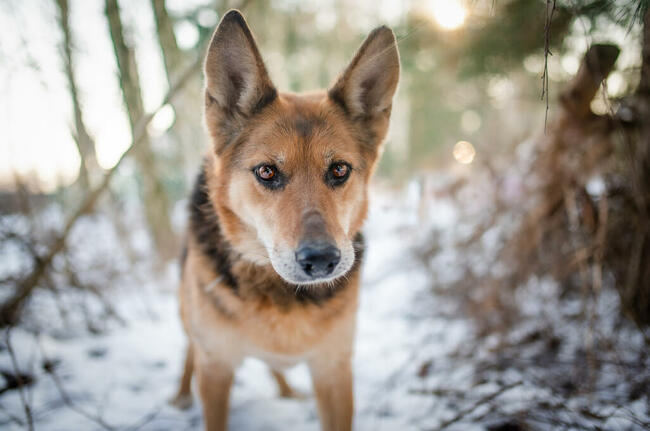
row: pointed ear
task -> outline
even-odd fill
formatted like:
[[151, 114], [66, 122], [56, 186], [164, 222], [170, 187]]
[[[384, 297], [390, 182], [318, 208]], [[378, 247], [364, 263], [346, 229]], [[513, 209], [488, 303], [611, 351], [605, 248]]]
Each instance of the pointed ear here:
[[399, 56], [394, 34], [388, 27], [384, 26], [374, 29], [364, 42], [347, 68], [329, 91], [330, 99], [342, 106], [345, 111], [354, 118], [372, 117], [390, 109], [399, 78]]
[[245, 20], [239, 11], [231, 10], [223, 17], [212, 38], [205, 61], [206, 97], [208, 104], [215, 102], [225, 113], [233, 115], [238, 114], [249, 116], [258, 111], [276, 98], [276, 91], [269, 77], [261, 56], [258, 50], [253, 36]]

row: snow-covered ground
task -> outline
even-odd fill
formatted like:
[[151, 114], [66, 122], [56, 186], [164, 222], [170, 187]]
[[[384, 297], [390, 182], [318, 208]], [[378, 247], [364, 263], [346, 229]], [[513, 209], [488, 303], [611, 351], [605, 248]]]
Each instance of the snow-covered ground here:
[[[650, 418], [646, 387], [633, 402], [623, 401], [624, 393], [647, 380], [647, 372], [635, 382], [615, 380], [622, 374], [607, 370], [603, 387], [610, 392], [595, 398], [584, 393], [561, 399], [537, 372], [554, 368], [558, 381], [573, 376], [570, 366], [561, 367], [562, 360], [575, 361], [572, 352], [584, 331], [579, 328], [564, 335], [570, 339], [548, 363], [539, 363], [539, 345], [534, 337], [541, 321], [553, 320], [561, 334], [563, 321], [554, 315], [551, 280], [532, 281], [525, 303], [536, 297], [539, 305], [523, 311], [531, 317], [506, 339], [521, 346], [515, 355], [519, 362], [499, 357], [504, 341], [490, 336], [479, 339], [475, 322], [461, 312], [451, 297], [434, 292], [430, 269], [414, 256], [413, 245], [423, 242], [432, 229], [442, 232], [456, 230], [457, 218], [449, 201], [434, 202], [428, 210], [431, 226], [421, 226], [416, 200], [384, 193], [375, 197], [365, 230], [368, 249], [364, 266], [355, 358], [355, 430], [488, 430], [531, 429], [591, 429], [587, 413], [607, 416], [598, 420], [606, 429], [643, 430]], [[202, 429], [202, 420], [198, 398], [188, 411], [179, 411], [167, 405], [179, 378], [185, 343], [178, 316], [175, 294], [178, 273], [175, 267], [159, 278], [142, 277], [107, 291], [106, 295], [125, 323], [110, 320], [101, 334], [86, 333], [67, 335], [61, 331], [43, 331], [38, 336], [21, 326], [7, 334], [20, 368], [36, 379], [24, 392], [37, 430], [131, 429], [154, 430]], [[263, 363], [250, 359], [238, 370], [231, 398], [230, 428], [234, 430], [319, 430], [314, 397], [301, 400], [278, 398], [275, 385]], [[0, 393], [0, 428], [11, 430], [24, 429], [24, 403], [17, 389]], [[439, 283], [454, 278], [458, 258], [450, 249], [435, 256]], [[291, 383], [303, 393], [312, 393], [306, 368], [300, 365], [287, 374]], [[14, 370], [4, 337], [0, 354], [0, 370]], [[39, 323], [58, 327], [58, 314], [41, 308]], [[624, 347], [644, 344], [638, 334], [622, 330]], [[615, 300], [605, 295], [600, 307], [615, 306]], [[622, 357], [620, 362], [648, 361], [647, 355], [642, 358]], [[105, 248], [120, 246], [106, 239]], [[538, 412], [545, 407], [551, 420]], [[516, 418], [526, 418], [526, 428]], [[38, 296], [32, 307], [38, 311]]]
[[[202, 421], [198, 400], [189, 411], [179, 411], [166, 404], [175, 389], [180, 371], [185, 342], [178, 316], [175, 294], [176, 271], [162, 280], [152, 280], [141, 285], [121, 287], [110, 300], [126, 321], [126, 325], [113, 325], [104, 335], [85, 334], [64, 338], [43, 334], [38, 336], [19, 328], [11, 330], [11, 344], [21, 367], [35, 375], [35, 383], [25, 390], [37, 429], [59, 430], [115, 428], [166, 429], [200, 429]], [[355, 371], [356, 429], [380, 430], [407, 429], [420, 419], [418, 412], [428, 408], [429, 401], [408, 395], [408, 387], [403, 384], [420, 355], [436, 352], [442, 353], [454, 349], [468, 328], [463, 322], [437, 321], [427, 307], [428, 302], [418, 301], [427, 285], [425, 274], [409, 262], [409, 246], [416, 239], [419, 230], [411, 207], [404, 205], [394, 205], [387, 196], [374, 203], [365, 231], [369, 248], [365, 263], [354, 367]], [[314, 398], [310, 396], [303, 400], [281, 399], [264, 364], [251, 358], [238, 370], [231, 398], [231, 428], [237, 430], [318, 430], [318, 422]], [[0, 396], [0, 423], [9, 429], [23, 429], [8, 416], [23, 420], [22, 402], [16, 389]], [[298, 366], [287, 374], [290, 381], [300, 391], [311, 393], [309, 377], [306, 367]], [[0, 369], [11, 370], [10, 356], [5, 348], [0, 354]], [[54, 365], [54, 376], [42, 368], [44, 359]], [[62, 395], [61, 389], [70, 397], [67, 403]]]

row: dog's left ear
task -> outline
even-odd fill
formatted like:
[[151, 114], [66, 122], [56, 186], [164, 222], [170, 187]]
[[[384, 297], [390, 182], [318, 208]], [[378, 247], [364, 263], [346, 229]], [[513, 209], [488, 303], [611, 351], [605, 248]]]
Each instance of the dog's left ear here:
[[359, 49], [346, 69], [329, 91], [329, 98], [339, 104], [353, 118], [366, 118], [370, 119], [382, 113], [389, 113], [392, 105], [392, 99], [398, 83], [400, 67], [397, 46], [394, 34], [388, 27], [382, 26], [372, 31]]

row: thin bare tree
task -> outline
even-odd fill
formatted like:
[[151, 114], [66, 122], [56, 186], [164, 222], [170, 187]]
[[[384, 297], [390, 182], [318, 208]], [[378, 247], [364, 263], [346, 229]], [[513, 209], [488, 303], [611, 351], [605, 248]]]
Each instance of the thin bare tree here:
[[87, 190], [91, 184], [92, 178], [98, 171], [99, 173], [95, 150], [95, 144], [84, 123], [82, 107], [79, 98], [79, 94], [74, 65], [73, 50], [74, 45], [71, 32], [69, 14], [69, 4], [68, 0], [55, 0], [59, 12], [58, 19], [63, 36], [62, 45], [62, 53], [66, 78], [73, 109], [74, 123], [72, 134], [78, 149], [81, 160], [79, 176], [79, 180], [83, 188]]
[[[201, 156], [205, 138], [202, 126], [202, 104], [197, 102], [202, 100], [202, 83], [199, 74], [188, 82], [184, 90], [175, 100], [172, 105], [175, 113], [175, 120], [171, 130], [173, 138], [177, 141], [177, 153], [175, 158], [178, 164], [183, 165], [185, 172], [194, 172]], [[174, 18], [169, 14], [166, 4], [166, 0], [150, 0], [154, 16], [157, 32], [157, 36], [165, 68], [167, 80], [169, 85], [175, 82], [187, 61], [189, 56], [179, 46], [174, 31]]]
[[[623, 268], [618, 275], [621, 282], [620, 291], [624, 310], [639, 326], [646, 327], [650, 326], [650, 120], [650, 48], [650, 5], [645, 1], [638, 0], [637, 12], [642, 19], [641, 67], [639, 84], [635, 93], [623, 103], [625, 108], [618, 110], [624, 114], [621, 122], [627, 126], [624, 136], [627, 165], [625, 183], [629, 188], [632, 204], [628, 209], [627, 226], [621, 224], [619, 232], [628, 232], [627, 247], [623, 249], [629, 256], [629, 261], [619, 267]], [[620, 254], [609, 253], [616, 258], [621, 258]]]
[[[147, 132], [135, 149], [134, 154], [142, 177], [143, 191], [143, 201], [148, 227], [157, 249], [160, 255], [165, 258], [170, 257], [176, 252], [176, 239], [171, 228], [168, 197], [156, 165], [156, 158]], [[124, 36], [124, 29], [117, 0], [105, 0], [105, 14], [108, 22], [119, 74], [119, 79], [124, 102], [133, 136], [138, 120], [145, 116], [145, 111], [142, 96], [134, 49], [127, 42]]]
[[167, 9], [165, 0], [151, 0], [157, 30], [157, 34], [163, 58], [165, 68], [169, 83], [173, 82], [181, 67], [184, 61], [184, 55], [178, 45], [173, 28], [173, 19], [169, 14]]
[[107, 190], [114, 175], [118, 170], [125, 159], [130, 157], [137, 149], [146, 135], [146, 128], [156, 113], [160, 111], [162, 107], [171, 102], [187, 82], [190, 77], [197, 73], [202, 62], [202, 56], [199, 56], [184, 72], [170, 89], [159, 106], [151, 112], [144, 115], [137, 122], [133, 134], [133, 139], [126, 151], [122, 154], [114, 166], [106, 171], [98, 185], [94, 186], [86, 195], [83, 201], [73, 213], [68, 217], [62, 230], [42, 254], [35, 255], [35, 264], [32, 270], [21, 279], [16, 281], [16, 287], [13, 293], [0, 303], [0, 326], [8, 326], [16, 323], [25, 302], [46, 277], [54, 260], [65, 248], [70, 233], [77, 222], [94, 208], [101, 195]]

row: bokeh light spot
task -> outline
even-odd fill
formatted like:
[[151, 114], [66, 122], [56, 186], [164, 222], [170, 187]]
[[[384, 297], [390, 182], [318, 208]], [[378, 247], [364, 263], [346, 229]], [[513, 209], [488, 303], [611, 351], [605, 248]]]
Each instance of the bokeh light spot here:
[[431, 14], [440, 27], [446, 30], [455, 30], [462, 26], [466, 17], [466, 11], [460, 0], [429, 0], [428, 4], [428, 8]]
[[453, 151], [453, 156], [456, 161], [462, 164], [470, 164], [474, 160], [476, 153], [474, 146], [470, 143], [466, 141], [460, 141], [455, 144]]

